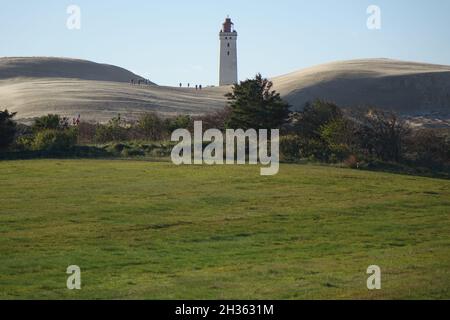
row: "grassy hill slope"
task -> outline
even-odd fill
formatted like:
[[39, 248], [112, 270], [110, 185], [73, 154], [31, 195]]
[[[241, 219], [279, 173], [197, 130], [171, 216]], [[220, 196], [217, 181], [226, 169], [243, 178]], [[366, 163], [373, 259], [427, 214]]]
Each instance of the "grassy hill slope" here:
[[[260, 177], [258, 168], [253, 166], [177, 167], [169, 163], [153, 163], [141, 161], [102, 161], [37, 160], [0, 162], [0, 193], [2, 198], [0, 210], [0, 298], [121, 298], [125, 299], [194, 298], [244, 299], [389, 298], [450, 298], [450, 181], [316, 166], [282, 165], [280, 174], [274, 177]], [[369, 292], [366, 287], [366, 268], [374, 263], [382, 268], [382, 290]], [[70, 265], [80, 265], [82, 272], [82, 291], [66, 290], [66, 268]]]

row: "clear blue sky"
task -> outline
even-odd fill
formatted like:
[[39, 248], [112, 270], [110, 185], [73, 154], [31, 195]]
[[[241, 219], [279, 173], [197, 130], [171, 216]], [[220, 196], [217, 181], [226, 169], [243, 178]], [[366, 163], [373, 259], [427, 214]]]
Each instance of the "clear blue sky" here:
[[[450, 65], [450, 0], [444, 0], [277, 0], [229, 0], [225, 1], [205, 0], [127, 0], [38, 0], [0, 0], [0, 56], [60, 56], [86, 59], [121, 66], [148, 78], [158, 84], [175, 85], [181, 82], [216, 84], [218, 76], [218, 33], [226, 14], [230, 15], [239, 34], [238, 50], [240, 79], [245, 79], [260, 71], [264, 76], [275, 76], [325, 62], [358, 58], [383, 57]], [[81, 31], [71, 31], [66, 28], [67, 6], [76, 3], [81, 9]], [[371, 3], [381, 7], [382, 19], [382, 30], [368, 30], [366, 9]]]

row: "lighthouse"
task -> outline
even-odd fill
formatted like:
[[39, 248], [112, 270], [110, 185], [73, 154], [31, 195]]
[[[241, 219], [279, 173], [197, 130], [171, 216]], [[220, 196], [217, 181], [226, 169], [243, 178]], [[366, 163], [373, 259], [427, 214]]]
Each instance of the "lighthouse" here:
[[236, 84], [238, 82], [237, 59], [237, 38], [238, 34], [234, 28], [234, 24], [228, 16], [224, 23], [219, 35], [220, 41], [219, 84], [220, 86]]

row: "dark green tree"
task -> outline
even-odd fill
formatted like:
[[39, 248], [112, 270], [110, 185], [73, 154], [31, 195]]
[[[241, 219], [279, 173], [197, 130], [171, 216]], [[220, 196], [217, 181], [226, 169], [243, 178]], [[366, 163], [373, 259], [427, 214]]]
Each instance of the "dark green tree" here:
[[247, 80], [233, 86], [233, 91], [225, 96], [229, 99], [229, 104], [231, 111], [229, 118], [226, 123], [227, 128], [248, 130], [249, 129], [279, 129], [287, 120], [289, 116], [289, 104], [283, 101], [278, 93], [272, 89], [273, 83], [261, 76], [261, 74], [257, 74], [255, 78]]
[[294, 131], [298, 134], [306, 138], [316, 139], [320, 139], [322, 128], [329, 123], [343, 118], [343, 114], [340, 108], [333, 103], [321, 100], [317, 100], [312, 103], [307, 103], [302, 112], [295, 113], [292, 115], [291, 120]]
[[16, 114], [17, 113], [11, 113], [7, 110], [3, 111], [0, 111], [0, 149], [4, 149], [11, 145], [14, 140], [16, 132], [16, 123], [12, 120]]

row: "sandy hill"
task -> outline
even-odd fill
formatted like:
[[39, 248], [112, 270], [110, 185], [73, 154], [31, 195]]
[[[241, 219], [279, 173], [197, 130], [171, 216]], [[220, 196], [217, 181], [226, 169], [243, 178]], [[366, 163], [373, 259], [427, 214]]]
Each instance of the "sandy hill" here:
[[80, 114], [84, 120], [100, 122], [106, 122], [119, 114], [128, 119], [137, 119], [141, 113], [154, 111], [166, 115], [186, 114], [199, 115], [209, 111], [216, 111], [222, 109], [226, 103], [224, 95], [227, 91], [222, 88], [205, 89], [198, 93], [195, 89], [185, 89], [157, 86], [133, 86], [129, 84], [112, 82], [79, 80], [75, 79], [44, 78], [40, 79], [15, 80], [4, 83], [0, 82], [0, 109], [5, 108], [18, 113], [17, 118], [23, 120], [31, 119], [45, 114], [54, 113], [70, 117]]
[[152, 84], [137, 86], [130, 85], [130, 79], [141, 79], [143, 78], [122, 68], [82, 60], [53, 58], [0, 58], [0, 108], [5, 108], [18, 113], [17, 118], [23, 120], [29, 119], [50, 113], [55, 113], [71, 117], [81, 114], [82, 118], [86, 120], [104, 122], [120, 113], [124, 118], [135, 119], [144, 112], [154, 111], [169, 115], [184, 113], [193, 114], [202, 114], [207, 111], [213, 111], [223, 108], [226, 102], [224, 96], [228, 88], [206, 88], [200, 92], [194, 89], [165, 87]]
[[[142, 78], [122, 68], [80, 60], [53, 58], [0, 58], [0, 108], [7, 108], [18, 113], [18, 118], [24, 120], [33, 118], [48, 113], [56, 113], [71, 117], [81, 114], [83, 119], [104, 122], [120, 113], [125, 117], [135, 119], [143, 112], [154, 111], [169, 115], [184, 113], [196, 115], [223, 108], [227, 102], [224, 94], [229, 91], [229, 87], [206, 88], [199, 92], [194, 89], [166, 87], [153, 85], [139, 86], [130, 86], [130, 79]], [[450, 66], [446, 66], [381, 59], [370, 59], [336, 62], [317, 66], [274, 78], [274, 86], [295, 109], [301, 109], [306, 102], [319, 98], [333, 101], [343, 106], [354, 107], [371, 105], [411, 115], [427, 114], [436, 112], [450, 114]]]
[[107, 81], [116, 82], [125, 82], [129, 83], [131, 79], [142, 80], [143, 78], [129, 71], [119, 67], [111, 65], [95, 63], [90, 61], [65, 58], [37, 57], [13, 57], [9, 58], [0, 58], [0, 80], [19, 78], [65, 78], [87, 80]]
[[450, 66], [408, 62], [386, 59], [367, 59], [335, 62], [302, 70], [286, 75], [274, 78], [275, 89], [297, 109], [303, 107], [306, 102], [319, 98], [333, 101], [343, 106], [353, 107], [370, 105], [403, 113], [425, 113], [439, 111], [450, 112]]

